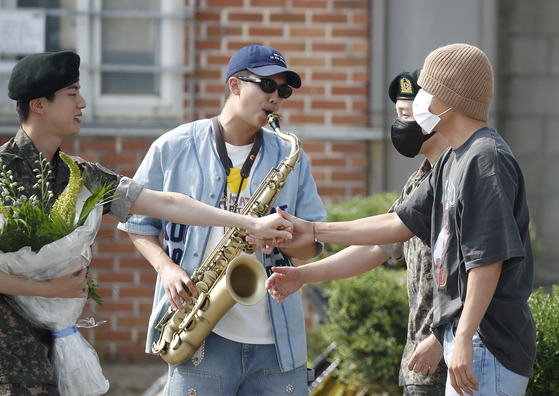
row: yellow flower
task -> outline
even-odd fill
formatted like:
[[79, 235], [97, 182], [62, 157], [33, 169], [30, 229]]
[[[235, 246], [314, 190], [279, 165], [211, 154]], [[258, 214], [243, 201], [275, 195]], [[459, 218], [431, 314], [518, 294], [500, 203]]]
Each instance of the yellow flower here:
[[55, 202], [52, 209], [52, 213], [58, 213], [66, 223], [69, 226], [73, 226], [73, 222], [74, 222], [77, 198], [83, 187], [83, 180], [81, 176], [79, 168], [77, 165], [67, 154], [60, 152], [60, 158], [70, 167], [70, 176], [68, 185]]
[[[12, 216], [6, 208], [0, 203], [0, 214], [4, 216], [6, 222], [7, 221], [13, 221], [13, 217]], [[0, 231], [2, 228], [2, 226], [0, 226]], [[3, 226], [3, 223], [2, 224]]]

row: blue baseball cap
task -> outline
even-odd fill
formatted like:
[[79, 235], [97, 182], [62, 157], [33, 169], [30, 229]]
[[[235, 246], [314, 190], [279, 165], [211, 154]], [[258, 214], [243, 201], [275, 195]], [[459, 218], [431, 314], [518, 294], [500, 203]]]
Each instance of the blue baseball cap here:
[[245, 69], [260, 76], [265, 77], [277, 74], [282, 72], [286, 73], [286, 80], [288, 85], [294, 88], [299, 88], [301, 85], [301, 78], [297, 73], [287, 68], [283, 55], [278, 51], [271, 47], [258, 45], [252, 45], [239, 49], [231, 58], [228, 67], [225, 81], [227, 82], [232, 75], [237, 72]]

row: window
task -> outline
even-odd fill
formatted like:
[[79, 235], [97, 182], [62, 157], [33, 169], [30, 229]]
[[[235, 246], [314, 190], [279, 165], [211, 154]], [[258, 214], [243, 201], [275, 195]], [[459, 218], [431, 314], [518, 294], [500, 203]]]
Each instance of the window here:
[[[83, 116], [89, 120], [114, 119], [121, 121], [169, 119], [181, 119], [183, 114], [183, 75], [192, 75], [192, 68], [184, 65], [184, 24], [194, 23], [194, 6], [185, 7], [182, 1], [166, 0], [0, 0], [0, 9], [18, 10], [29, 9], [43, 10], [46, 14], [46, 30], [44, 47], [46, 51], [75, 50], [81, 56], [80, 77], [82, 93], [88, 104]], [[27, 53], [15, 54], [0, 54], [0, 73], [9, 72], [17, 60]], [[4, 115], [4, 102], [0, 101], [0, 111]], [[7, 88], [7, 76], [0, 80]]]

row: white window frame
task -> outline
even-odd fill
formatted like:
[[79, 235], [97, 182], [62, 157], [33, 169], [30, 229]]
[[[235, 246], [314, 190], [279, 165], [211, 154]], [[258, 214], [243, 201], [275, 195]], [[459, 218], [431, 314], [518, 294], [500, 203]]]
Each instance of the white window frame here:
[[107, 70], [107, 65], [101, 65], [101, 32], [102, 18], [108, 14], [101, 11], [101, 0], [77, 0], [76, 41], [76, 51], [81, 56], [80, 77], [80, 82], [87, 107], [84, 112], [84, 117], [99, 119], [116, 118], [120, 120], [127, 119], [148, 119], [153, 120], [160, 119], [181, 118], [184, 112], [183, 105], [183, 74], [192, 73], [192, 69], [183, 64], [184, 54], [184, 29], [185, 19], [189, 17], [183, 2], [174, 0], [160, 0], [160, 10], [153, 13], [144, 13], [131, 11], [127, 16], [135, 15], [144, 18], [161, 18], [160, 46], [159, 51], [159, 65], [144, 71], [160, 73], [160, 91], [159, 95], [125, 94], [102, 94], [101, 89], [101, 73]]

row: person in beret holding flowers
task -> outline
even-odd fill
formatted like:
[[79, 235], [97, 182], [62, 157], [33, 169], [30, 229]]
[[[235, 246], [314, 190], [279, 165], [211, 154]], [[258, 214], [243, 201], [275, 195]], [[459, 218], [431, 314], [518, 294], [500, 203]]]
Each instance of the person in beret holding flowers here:
[[[27, 197], [40, 193], [34, 188], [39, 159], [44, 158], [49, 162], [51, 172], [47, 178], [54, 200], [62, 193], [68, 183], [70, 172], [68, 167], [60, 158], [60, 145], [66, 139], [79, 133], [82, 114], [86, 104], [80, 93], [79, 73], [80, 57], [72, 51], [63, 51], [32, 54], [21, 59], [14, 67], [9, 80], [9, 97], [16, 101], [16, 108], [21, 125], [15, 136], [0, 148], [0, 157], [4, 171], [11, 171], [18, 188], [23, 189], [23, 195]], [[86, 268], [77, 274], [59, 277], [46, 282], [29, 281], [0, 271], [0, 395], [59, 395], [50, 360], [52, 332], [35, 326], [21, 316], [7, 301], [9, 294], [35, 296], [71, 298], [87, 296]], [[133, 212], [185, 224], [210, 226], [215, 225], [247, 229], [256, 234], [284, 236], [289, 237], [290, 223], [277, 214], [257, 219], [218, 209], [202, 203], [182, 194], [149, 190], [131, 179], [114, 173], [98, 164], [89, 162], [77, 157], [72, 157], [79, 167], [85, 185], [91, 192], [100, 184], [111, 185], [117, 189], [109, 194], [116, 197], [103, 205], [103, 211], [120, 221], [126, 221]]]

